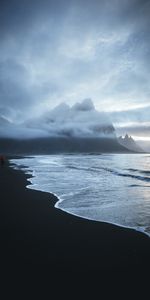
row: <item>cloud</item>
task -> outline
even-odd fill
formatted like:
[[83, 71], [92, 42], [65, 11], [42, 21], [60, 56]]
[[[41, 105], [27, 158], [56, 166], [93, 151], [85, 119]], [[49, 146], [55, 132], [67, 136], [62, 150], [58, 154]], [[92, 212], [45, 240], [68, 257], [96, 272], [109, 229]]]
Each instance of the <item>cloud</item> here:
[[[38, 0], [25, 1], [13, 0], [7, 0], [1, 2], [0, 23], [0, 108], [5, 116], [15, 124], [41, 114], [64, 101], [72, 106], [79, 100], [91, 97], [94, 101], [95, 107], [100, 111], [122, 110], [120, 117], [114, 116], [122, 122], [126, 120], [132, 122], [138, 117], [140, 121], [140, 114], [137, 110], [125, 116], [124, 110], [140, 104], [148, 105], [150, 93], [149, 65], [150, 33], [150, 2], [145, 0], [122, 1], [116, 0], [109, 1], [71, 0], [42, 1]], [[147, 116], [145, 112], [142, 121], [146, 121]]]
[[74, 104], [74, 106], [72, 108], [73, 111], [82, 112], [91, 111], [95, 110], [94, 104], [93, 103], [91, 99], [89, 98], [90, 99], [86, 99], [79, 103], [78, 102]]
[[47, 113], [43, 115], [39, 118], [35, 120], [31, 120], [31, 121], [27, 123], [30, 128], [41, 128], [47, 131], [50, 136], [57, 136], [80, 137], [100, 137], [104, 136], [109, 137], [114, 137], [115, 135], [114, 127], [113, 126], [106, 115], [106, 114], [98, 112], [95, 108], [91, 99], [84, 99], [81, 103], [77, 103], [71, 107], [66, 104], [67, 103], [62, 103]]
[[1, 136], [17, 137], [19, 138], [23, 136], [27, 138], [38, 137], [65, 137], [88, 138], [98, 138], [102, 137], [115, 138], [115, 130], [108, 117], [105, 113], [99, 112], [96, 110], [91, 99], [86, 99], [81, 102], [76, 104], [71, 107], [65, 103], [62, 103], [54, 108], [54, 109], [41, 115], [41, 117], [35, 118], [27, 121], [23, 124], [15, 125], [7, 121], [9, 123], [2, 122], [0, 133]]
[[26, 69], [22, 64], [15, 61], [16, 60], [9, 59], [4, 62], [0, 62], [0, 97], [2, 100], [3, 105], [5, 105], [5, 108], [9, 110], [9, 107], [11, 110], [12, 106], [14, 110], [21, 109], [25, 106], [26, 107], [31, 100], [31, 96], [29, 92], [28, 85], [29, 78], [28, 77], [28, 73]]
[[139, 104], [139, 107], [137, 107], [130, 109], [128, 108], [127, 110], [117, 111], [109, 112], [109, 115], [113, 123], [118, 124], [132, 123], [137, 122], [135, 123], [149, 122], [150, 118], [149, 119], [150, 113], [150, 105], [142, 105], [142, 102], [140, 106]]
[[116, 129], [117, 135], [124, 135], [127, 133], [131, 135], [133, 135], [137, 137], [148, 137], [150, 134], [150, 117], [149, 119], [150, 113], [150, 106], [148, 105], [143, 106], [142, 103], [137, 108], [129, 109], [124, 111], [110, 112], [109, 115], [110, 119], [114, 125], [115, 129]]
[[0, 138], [6, 138], [19, 139], [23, 140], [24, 139], [32, 139], [40, 137], [46, 137], [48, 136], [46, 132], [44, 130], [38, 129], [30, 129], [30, 130], [23, 126], [18, 126], [10, 124], [8, 125], [7, 123], [7, 126], [1, 126], [0, 129]]
[[139, 139], [142, 138], [140, 139], [144, 138], [142, 139], [149, 138], [150, 136], [150, 123], [149, 125], [141, 124], [140, 125], [136, 123], [136, 124], [133, 123], [132, 125], [128, 125], [116, 128], [118, 135], [120, 134], [121, 135], [125, 135], [127, 133], [130, 135], [134, 136]]

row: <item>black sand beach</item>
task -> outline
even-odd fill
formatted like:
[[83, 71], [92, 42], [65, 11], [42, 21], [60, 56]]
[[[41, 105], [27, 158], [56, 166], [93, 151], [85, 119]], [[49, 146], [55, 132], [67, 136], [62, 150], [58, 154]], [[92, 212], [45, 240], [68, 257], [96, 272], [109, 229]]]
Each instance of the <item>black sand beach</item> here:
[[0, 219], [1, 237], [1, 269], [10, 270], [14, 267], [28, 268], [28, 270], [33, 267], [40, 267], [51, 270], [66, 271], [76, 271], [79, 273], [83, 271], [93, 271], [97, 270], [101, 272], [108, 271], [119, 271], [136, 272], [136, 270], [146, 272], [150, 266], [150, 238], [143, 234], [134, 230], [123, 228], [109, 224], [87, 220], [73, 216], [55, 208], [56, 199], [52, 194], [31, 190], [26, 188], [27, 182], [27, 176], [22, 171], [14, 170], [8, 163], [0, 167], [0, 209], [1, 215]]

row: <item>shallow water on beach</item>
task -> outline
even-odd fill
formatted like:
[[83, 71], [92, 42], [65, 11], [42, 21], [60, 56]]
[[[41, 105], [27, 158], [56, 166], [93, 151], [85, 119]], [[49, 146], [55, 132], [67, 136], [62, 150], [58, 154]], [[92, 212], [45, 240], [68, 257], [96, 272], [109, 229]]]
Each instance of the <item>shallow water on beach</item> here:
[[30, 179], [31, 185], [28, 186], [29, 188], [53, 193], [58, 196], [58, 201], [55, 206], [56, 207], [75, 215], [92, 220], [103, 221], [127, 227], [133, 228], [140, 231], [143, 231], [150, 236], [150, 154], [116, 154], [88, 155], [84, 154], [72, 155], [60, 155], [45, 155], [11, 160], [17, 167], [22, 168], [26, 173], [34, 175]]

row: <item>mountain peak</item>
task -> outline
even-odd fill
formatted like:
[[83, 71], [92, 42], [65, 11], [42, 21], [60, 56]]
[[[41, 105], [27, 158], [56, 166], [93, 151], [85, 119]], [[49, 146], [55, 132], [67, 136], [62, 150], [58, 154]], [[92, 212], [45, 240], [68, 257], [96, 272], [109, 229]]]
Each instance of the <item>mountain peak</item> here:
[[70, 106], [64, 102], [61, 103], [54, 108], [53, 111], [62, 111], [60, 112], [65, 111], [66, 111], [70, 109]]
[[88, 111], [95, 110], [95, 109], [94, 105], [91, 99], [89, 98], [84, 99], [82, 102], [79, 103], [78, 101], [72, 108], [75, 110], [82, 111]]
[[127, 133], [124, 137], [122, 136], [119, 137], [118, 140], [119, 143], [128, 149], [135, 152], [144, 152], [142, 148], [139, 147], [139, 146], [132, 137], [133, 136], [129, 136]]

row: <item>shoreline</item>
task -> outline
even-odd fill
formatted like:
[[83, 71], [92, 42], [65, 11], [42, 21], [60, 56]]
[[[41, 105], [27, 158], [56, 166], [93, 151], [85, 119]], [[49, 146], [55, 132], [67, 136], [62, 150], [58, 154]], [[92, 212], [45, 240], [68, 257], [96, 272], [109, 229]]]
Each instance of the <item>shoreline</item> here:
[[27, 188], [28, 183], [28, 179], [33, 176], [27, 175], [21, 170], [14, 170], [9, 162], [9, 163], [0, 169], [1, 183], [1, 193], [2, 197], [1, 206], [2, 217], [0, 221], [1, 223], [1, 235], [4, 264], [8, 268], [13, 265], [18, 266], [41, 266], [45, 268], [51, 267], [51, 270], [60, 270], [65, 271], [69, 270], [82, 272], [86, 270], [113, 271], [128, 271], [133, 272], [137, 270], [149, 271], [150, 263], [149, 255], [150, 251], [150, 239], [146, 234], [136, 230], [104, 222], [93, 221], [72, 215], [60, 209], [56, 209], [55, 206], [58, 198], [52, 194]]
[[[144, 227], [143, 226], [143, 230], [139, 230], [138, 228], [134, 227], [133, 227], [122, 225], [118, 223], [114, 223], [109, 221], [97, 220], [92, 219], [75, 214], [76, 213], [68, 212], [67, 210], [63, 209], [58, 206], [59, 202], [61, 203], [63, 200], [57, 196], [58, 195], [50, 192], [48, 193], [52, 194], [55, 198], [56, 196], [57, 200], [54, 206], [57, 209], [59, 209], [66, 213], [67, 213], [78, 218], [80, 218], [93, 222], [97, 222], [109, 224], [113, 226], [115, 226], [127, 229], [133, 230], [137, 232], [141, 233], [145, 235], [149, 238], [150, 238], [150, 233], [148, 233], [144, 231]], [[36, 189], [35, 190], [39, 191], [41, 190]], [[31, 184], [32, 186], [32, 183]], [[28, 186], [27, 187], [28, 189]]]
[[[78, 215], [72, 212], [71, 212], [59, 207], [59, 203], [63, 202], [63, 201], [56, 193], [50, 192], [45, 192], [56, 198], [54, 205], [54, 208], [61, 210], [64, 212], [76, 217], [79, 218], [91, 221], [109, 224], [115, 226], [127, 229], [130, 229], [143, 234], [150, 238], [150, 233], [147, 232], [143, 229], [146, 227], [142, 227], [141, 229], [138, 229], [138, 227], [133, 227], [122, 225], [121, 224], [108, 221], [98, 220], [92, 219]], [[27, 177], [27, 182], [29, 182], [30, 183], [26, 185], [26, 188], [37, 191], [46, 193], [44, 192], [46, 191], [39, 190], [41, 189], [32, 188], [33, 185], [31, 180], [29, 179], [35, 177], [34, 175], [29, 172], [29, 173], [24, 170], [24, 169], [28, 168], [27, 169], [29, 168], [23, 165], [24, 166], [14, 164], [16, 163], [11, 163], [18, 168], [15, 169], [18, 170], [25, 172], [24, 173]], [[19, 156], [18, 158], [20, 158]], [[33, 174], [33, 171], [32, 172]]]

